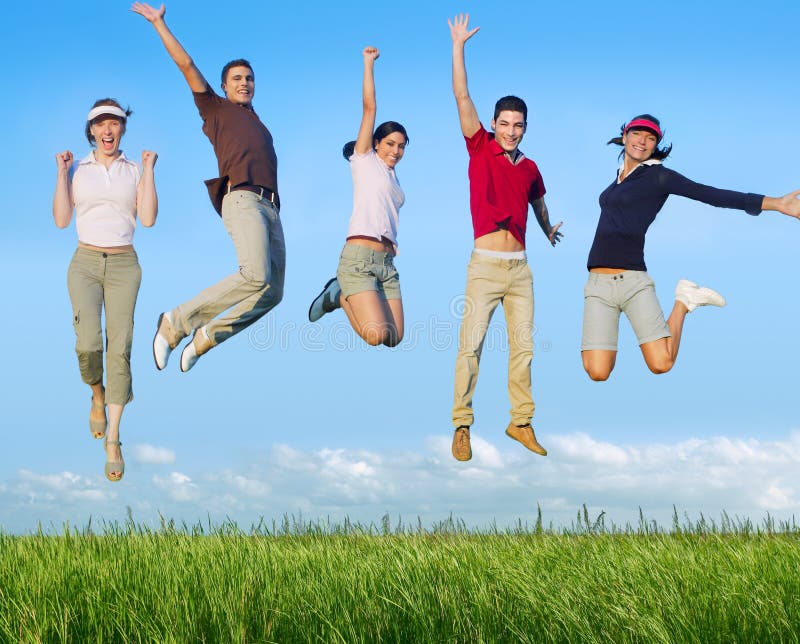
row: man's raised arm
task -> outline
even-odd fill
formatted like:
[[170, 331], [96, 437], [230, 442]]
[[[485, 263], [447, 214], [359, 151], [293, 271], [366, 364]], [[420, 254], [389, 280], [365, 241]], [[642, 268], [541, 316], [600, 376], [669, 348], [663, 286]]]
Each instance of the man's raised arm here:
[[469, 14], [460, 14], [451, 21], [448, 19], [453, 44], [452, 59], [452, 75], [453, 91], [457, 105], [462, 133], [467, 137], [474, 135], [480, 128], [480, 121], [475, 107], [468, 90], [464, 54], [464, 45], [480, 28], [474, 28], [471, 32], [468, 28]]
[[158, 10], [145, 3], [136, 2], [131, 6], [132, 11], [141, 15], [152, 24], [160, 37], [168, 53], [183, 74], [192, 92], [203, 92], [207, 90], [208, 83], [194, 63], [192, 59], [177, 39], [168, 28], [164, 20], [166, 9], [163, 3]]

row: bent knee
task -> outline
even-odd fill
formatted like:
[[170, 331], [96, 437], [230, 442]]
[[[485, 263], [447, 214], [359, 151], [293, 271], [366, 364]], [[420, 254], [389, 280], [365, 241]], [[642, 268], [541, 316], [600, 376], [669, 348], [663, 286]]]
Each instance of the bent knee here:
[[240, 267], [240, 274], [247, 284], [257, 291], [263, 289], [269, 285], [271, 276], [269, 269], [255, 269], [247, 267]]
[[606, 381], [610, 377], [611, 369], [599, 369], [593, 366], [585, 367], [584, 369], [591, 380], [598, 382]]
[[667, 357], [648, 361], [647, 366], [651, 372], [657, 375], [666, 373], [670, 371], [674, 365], [675, 361], [672, 359]]
[[388, 347], [395, 347], [400, 344], [403, 338], [402, 332], [401, 334], [388, 333], [386, 340], [382, 343]]
[[366, 330], [361, 336], [364, 341], [371, 346], [376, 346], [384, 344], [388, 341], [387, 333], [376, 330], [370, 329], [372, 330]]

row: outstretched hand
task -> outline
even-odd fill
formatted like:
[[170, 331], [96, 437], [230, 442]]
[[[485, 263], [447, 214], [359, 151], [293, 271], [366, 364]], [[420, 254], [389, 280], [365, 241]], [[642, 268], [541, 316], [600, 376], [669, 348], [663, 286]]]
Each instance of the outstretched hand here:
[[787, 215], [800, 219], [800, 190], [797, 190], [779, 198], [779, 211]]
[[56, 154], [57, 169], [60, 170], [68, 171], [71, 166], [73, 162], [73, 154], [68, 150]]
[[448, 24], [450, 28], [452, 40], [454, 44], [463, 44], [479, 31], [479, 27], [469, 30], [468, 24], [469, 20], [469, 14], [459, 14], [452, 21], [448, 18]]
[[548, 238], [552, 246], [556, 246], [557, 243], [562, 240], [563, 234], [559, 230], [563, 223], [563, 221], [552, 227], [550, 232]]
[[373, 62], [379, 58], [380, 54], [379, 50], [376, 47], [364, 47], [363, 54], [365, 62]]
[[159, 9], [157, 9], [145, 3], [139, 2], [134, 2], [130, 10], [141, 15], [150, 22], [153, 23], [157, 20], [163, 19], [166, 11], [164, 3], [161, 5]]

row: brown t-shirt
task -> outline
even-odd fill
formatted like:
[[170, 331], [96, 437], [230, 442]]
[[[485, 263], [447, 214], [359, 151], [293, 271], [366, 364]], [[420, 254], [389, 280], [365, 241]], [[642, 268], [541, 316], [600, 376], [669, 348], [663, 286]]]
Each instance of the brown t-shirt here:
[[274, 149], [272, 135], [251, 107], [239, 105], [219, 96], [208, 85], [205, 92], [193, 92], [193, 96], [203, 122], [203, 131], [212, 143], [218, 162], [220, 177], [206, 181], [211, 200], [217, 212], [221, 214], [221, 203], [229, 182], [231, 186], [246, 184], [261, 186], [277, 193], [277, 158]]

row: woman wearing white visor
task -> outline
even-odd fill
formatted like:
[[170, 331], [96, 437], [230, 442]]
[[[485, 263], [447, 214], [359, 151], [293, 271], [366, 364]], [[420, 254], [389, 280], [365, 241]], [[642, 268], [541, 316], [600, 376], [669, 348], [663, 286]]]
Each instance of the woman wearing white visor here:
[[[156, 223], [157, 197], [154, 180], [155, 151], [143, 151], [141, 169], [123, 154], [120, 144], [131, 111], [122, 108], [115, 99], [102, 99], [95, 102], [87, 117], [85, 134], [93, 149], [82, 159], [75, 161], [69, 150], [56, 154], [57, 176], [53, 207], [54, 221], [59, 228], [67, 228], [75, 212], [78, 245], [68, 270], [68, 288], [72, 305], [77, 355], [82, 379], [92, 390], [89, 426], [93, 438], [103, 438], [106, 455], [105, 474], [110, 481], [119, 481], [125, 471], [120, 447], [119, 426], [124, 406], [133, 399], [130, 368], [134, 310], [142, 273], [132, 242], [137, 218], [147, 228]], [[100, 321], [105, 309], [105, 343]], [[103, 362], [105, 346], [105, 373]]]

